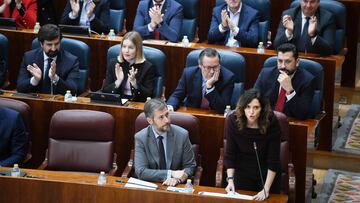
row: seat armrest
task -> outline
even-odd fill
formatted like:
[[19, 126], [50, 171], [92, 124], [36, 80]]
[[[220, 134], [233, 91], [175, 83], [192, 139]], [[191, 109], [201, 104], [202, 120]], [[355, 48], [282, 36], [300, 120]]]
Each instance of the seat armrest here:
[[216, 174], [215, 187], [222, 187], [223, 178], [224, 170], [223, 162], [224, 158], [224, 148], [220, 148], [220, 154], [219, 158], [217, 162]]
[[118, 154], [114, 153], [113, 160], [112, 168], [109, 172], [108, 174], [112, 176], [114, 176], [116, 173], [118, 168], [117, 163], [117, 155]]
[[47, 148], [46, 153], [45, 159], [42, 163], [38, 168], [39, 170], [43, 170], [47, 168], [48, 164], [48, 150]]
[[296, 182], [294, 166], [292, 163], [289, 163], [288, 166], [289, 183], [289, 187], [288, 196], [289, 197], [288, 201], [289, 203], [291, 202], [295, 202], [296, 187], [294, 186], [296, 186]]
[[133, 170], [134, 160], [134, 149], [132, 149], [130, 155], [129, 160], [122, 174], [122, 177], [129, 178], [131, 177], [131, 174], [134, 169]]

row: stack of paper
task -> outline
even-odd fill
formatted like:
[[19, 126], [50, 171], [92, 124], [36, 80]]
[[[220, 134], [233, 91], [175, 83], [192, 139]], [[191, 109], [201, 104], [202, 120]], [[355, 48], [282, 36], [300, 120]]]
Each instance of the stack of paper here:
[[235, 192], [236, 193], [231, 193], [225, 194], [221, 193], [209, 192], [200, 192], [197, 194], [202, 195], [213, 196], [217, 197], [221, 197], [232, 198], [248, 200], [253, 200], [253, 196], [240, 194]]
[[145, 181], [131, 177], [127, 182], [125, 185], [125, 187], [130, 188], [146, 189], [155, 190], [158, 188], [158, 185], [155, 184], [150, 182]]

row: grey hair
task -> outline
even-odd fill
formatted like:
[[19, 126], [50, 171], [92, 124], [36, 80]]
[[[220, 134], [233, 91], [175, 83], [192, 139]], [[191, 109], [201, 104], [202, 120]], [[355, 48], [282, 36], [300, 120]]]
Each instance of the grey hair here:
[[148, 118], [153, 118], [154, 116], [154, 112], [157, 111], [162, 110], [166, 108], [167, 108], [167, 104], [163, 101], [157, 98], [153, 98], [155, 99], [151, 99], [145, 102], [144, 109], [145, 117]]

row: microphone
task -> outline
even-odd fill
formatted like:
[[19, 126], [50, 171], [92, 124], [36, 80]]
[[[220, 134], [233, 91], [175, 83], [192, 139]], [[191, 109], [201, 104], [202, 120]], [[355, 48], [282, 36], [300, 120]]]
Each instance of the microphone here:
[[262, 186], [264, 191], [265, 199], [267, 198], [266, 192], [265, 189], [264, 180], [263, 180], [261, 168], [258, 155], [256, 142], [254, 140], [253, 144], [257, 160], [257, 164], [259, 169], [260, 179], [261, 177]]

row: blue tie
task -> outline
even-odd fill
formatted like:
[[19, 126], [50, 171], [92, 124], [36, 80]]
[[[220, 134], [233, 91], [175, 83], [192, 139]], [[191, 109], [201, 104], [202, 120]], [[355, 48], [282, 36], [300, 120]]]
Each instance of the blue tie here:
[[49, 73], [49, 70], [51, 66], [51, 61], [52, 63], [53, 59], [49, 57], [47, 60], [48, 61], [47, 64], [45, 71], [44, 77], [43, 80], [42, 89], [42, 93], [50, 93], [51, 82], [49, 76], [48, 77]]
[[308, 34], [309, 21], [310, 17], [306, 17], [306, 23], [304, 25], [301, 35], [300, 39], [298, 41], [298, 51], [302, 51], [303, 52], [307, 50], [307, 46], [310, 41], [310, 38]]

